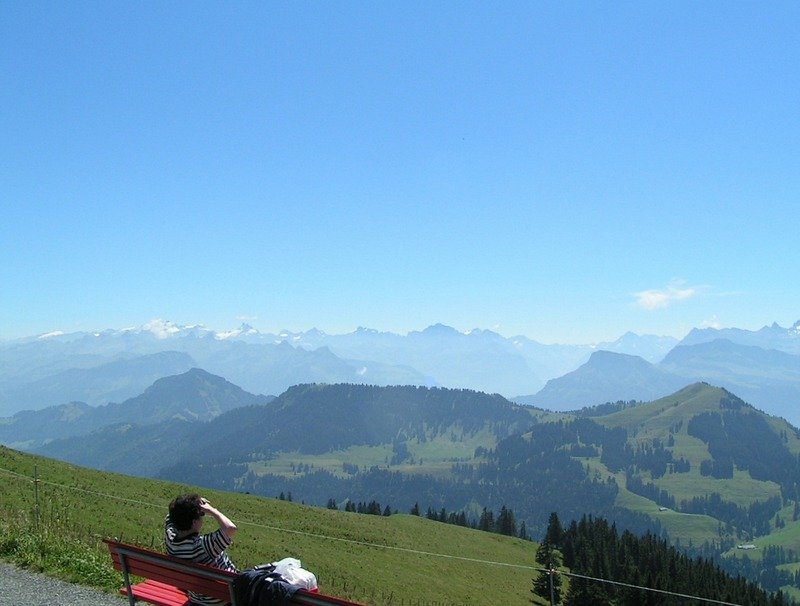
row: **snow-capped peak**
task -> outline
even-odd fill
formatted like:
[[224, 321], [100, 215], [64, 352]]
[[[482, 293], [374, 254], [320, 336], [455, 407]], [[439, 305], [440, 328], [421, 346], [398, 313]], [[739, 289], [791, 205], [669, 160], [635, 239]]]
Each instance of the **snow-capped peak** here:
[[37, 338], [41, 340], [47, 339], [64, 335], [64, 332], [60, 330], [55, 330], [57, 331], [53, 331], [39, 335]]
[[260, 334], [259, 331], [247, 323], [242, 323], [239, 328], [228, 331], [218, 332], [214, 335], [217, 340], [222, 340], [245, 336], [251, 336]]
[[125, 329], [125, 332], [132, 331], [145, 333], [149, 332], [158, 339], [165, 339], [178, 336], [184, 336], [188, 335], [201, 336], [212, 334], [212, 331], [201, 324], [182, 326], [167, 320], [155, 319], [143, 325], [138, 329]]

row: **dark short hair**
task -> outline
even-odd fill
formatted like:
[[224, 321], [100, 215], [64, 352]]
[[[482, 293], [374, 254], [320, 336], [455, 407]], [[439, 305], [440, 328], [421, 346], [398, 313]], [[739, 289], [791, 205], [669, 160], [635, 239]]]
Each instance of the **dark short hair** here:
[[169, 516], [175, 527], [182, 531], [190, 529], [195, 520], [202, 515], [202, 510], [200, 506], [200, 496], [196, 494], [185, 494], [175, 498], [169, 505]]

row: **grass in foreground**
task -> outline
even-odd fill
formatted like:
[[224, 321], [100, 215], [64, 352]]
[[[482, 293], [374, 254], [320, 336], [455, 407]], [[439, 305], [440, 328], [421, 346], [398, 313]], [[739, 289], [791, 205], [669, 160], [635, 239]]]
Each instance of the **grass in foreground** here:
[[[230, 555], [240, 568], [292, 556], [301, 560], [304, 567], [316, 573], [322, 591], [375, 606], [402, 604], [483, 604], [489, 594], [496, 603], [530, 604], [536, 543], [434, 522], [411, 515], [372, 516], [341, 512], [242, 494], [202, 490], [205, 495], [241, 527]], [[0, 447], [0, 509], [4, 521], [0, 526], [0, 557], [72, 581], [116, 592], [122, 580], [113, 570], [102, 537], [112, 537], [161, 550], [162, 525], [168, 502], [178, 493], [196, 490], [188, 486], [90, 470]], [[34, 486], [34, 471], [40, 481]]]

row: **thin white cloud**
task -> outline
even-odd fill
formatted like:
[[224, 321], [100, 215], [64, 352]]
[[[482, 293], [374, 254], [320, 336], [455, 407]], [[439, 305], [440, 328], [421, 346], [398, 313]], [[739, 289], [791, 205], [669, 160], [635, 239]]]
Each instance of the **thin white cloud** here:
[[637, 306], [646, 310], [655, 310], [665, 308], [673, 303], [690, 299], [694, 297], [699, 293], [700, 289], [696, 287], [683, 287], [681, 283], [670, 283], [665, 289], [654, 289], [642, 291], [634, 293]]

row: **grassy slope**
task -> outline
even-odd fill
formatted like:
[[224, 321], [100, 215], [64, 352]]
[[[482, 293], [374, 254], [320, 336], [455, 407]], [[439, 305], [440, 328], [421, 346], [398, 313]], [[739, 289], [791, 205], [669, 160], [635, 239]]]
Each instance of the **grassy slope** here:
[[[230, 554], [240, 568], [292, 555], [302, 560], [304, 567], [316, 573], [322, 590], [368, 604], [436, 603], [485, 604], [488, 591], [496, 603], [529, 604], [536, 543], [450, 526], [407, 515], [371, 516], [328, 510], [243, 494], [203, 491], [205, 495], [241, 527]], [[55, 527], [102, 552], [101, 538], [111, 536], [159, 549], [166, 506], [175, 495], [192, 489], [182, 485], [84, 469], [49, 459], [31, 456], [0, 447], [0, 509], [3, 519], [23, 528], [33, 516], [35, 506], [34, 467], [40, 481], [38, 488], [42, 526]]]
[[[691, 469], [688, 473], [668, 474], [654, 480], [647, 471], [643, 473], [643, 480], [654, 484], [670, 493], [677, 502], [717, 492], [723, 495], [726, 500], [745, 507], [756, 501], [762, 501], [781, 494], [779, 486], [772, 482], [753, 480], [746, 471], [736, 470], [732, 479], [719, 479], [701, 476], [699, 470], [701, 461], [712, 458], [704, 442], [687, 434], [686, 419], [703, 412], [719, 410], [720, 389], [703, 384], [695, 384], [667, 397], [593, 419], [607, 427], [623, 427], [628, 431], [629, 441], [633, 446], [640, 441], [658, 439], [666, 444], [671, 434], [675, 445], [670, 448], [676, 458], [683, 457], [691, 463]], [[673, 539], [684, 545], [692, 544], [697, 545], [718, 539], [718, 522], [709, 516], [685, 514], [670, 510], [662, 511], [655, 502], [625, 490], [625, 473], [618, 473], [613, 475], [621, 489], [616, 504], [657, 518]], [[757, 541], [758, 545], [779, 544], [800, 552], [800, 529], [796, 534], [775, 528], [773, 533]], [[783, 420], [769, 417], [768, 422], [777, 433], [786, 432], [786, 444], [791, 452], [800, 453], [800, 440]], [[603, 474], [609, 471], [595, 459], [589, 464]], [[783, 520], [791, 520], [791, 510], [782, 514]]]
[[388, 466], [393, 454], [391, 445], [369, 446], [360, 445], [319, 455], [312, 455], [296, 452], [283, 452], [274, 458], [251, 463], [249, 467], [256, 474], [272, 474], [290, 477], [295, 473], [295, 467], [302, 465], [310, 465], [314, 470], [324, 469], [340, 477], [347, 476], [343, 471], [343, 462], [363, 468], [376, 467], [409, 474], [421, 474], [448, 477], [454, 461], [472, 461], [476, 447], [495, 448], [497, 441], [495, 437], [487, 428], [473, 434], [464, 436], [462, 431], [455, 440], [451, 440], [449, 434], [433, 436], [421, 444], [417, 439], [408, 440], [407, 446], [414, 459], [413, 463]]
[[[701, 384], [696, 384], [665, 398], [598, 418], [598, 422], [610, 427], [625, 427], [633, 437], [632, 441], [657, 438], [666, 443], [672, 427], [674, 440], [673, 453], [689, 460], [692, 467], [690, 473], [668, 474], [658, 479], [645, 478], [673, 495], [677, 501], [715, 492], [722, 494], [726, 500], [745, 506], [780, 494], [780, 487], [772, 482], [754, 480], [745, 472], [737, 469], [732, 479], [718, 479], [700, 476], [699, 470], [700, 462], [711, 457], [703, 441], [688, 435], [685, 423], [679, 424], [680, 419], [708, 411], [718, 411], [719, 389]], [[616, 504], [653, 516], [660, 521], [672, 538], [680, 540], [682, 544], [700, 544], [706, 540], [714, 540], [718, 535], [718, 522], [708, 516], [684, 514], [670, 510], [660, 511], [658, 505], [647, 499], [633, 494], [622, 488]], [[771, 534], [752, 540], [758, 548], [774, 545], [800, 552], [800, 524], [788, 522], [785, 528], [772, 528]], [[800, 439], [783, 419], [770, 417], [766, 420], [776, 433], [785, 435], [785, 444], [792, 453], [800, 454]], [[761, 549], [743, 552], [734, 548], [723, 555], [728, 557], [735, 556], [761, 560]], [[793, 598], [800, 600], [800, 590], [787, 586], [782, 589]], [[792, 507], [788, 506], [779, 513], [785, 521], [791, 521]], [[624, 487], [624, 474], [617, 474], [618, 485]], [[792, 570], [800, 567], [800, 562], [782, 566]]]

